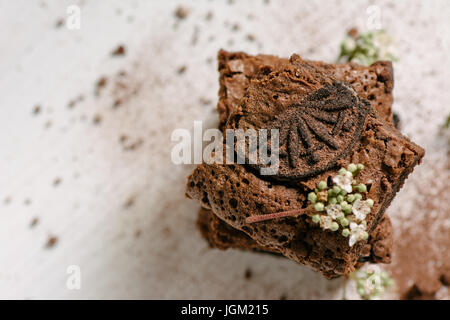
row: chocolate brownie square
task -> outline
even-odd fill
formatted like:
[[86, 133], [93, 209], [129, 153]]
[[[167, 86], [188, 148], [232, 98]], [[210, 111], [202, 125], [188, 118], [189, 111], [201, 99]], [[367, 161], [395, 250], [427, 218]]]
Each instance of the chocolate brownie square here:
[[[218, 110], [220, 121], [219, 127], [223, 127], [231, 111], [239, 102], [248, 86], [249, 81], [261, 70], [269, 68], [275, 68], [287, 63], [288, 59], [267, 55], [252, 56], [242, 52], [228, 52], [221, 50], [218, 55], [220, 78], [220, 84]], [[321, 67], [332, 73], [339, 79], [350, 84], [364, 98], [370, 97], [371, 103], [387, 121], [391, 121], [392, 117], [391, 105], [392, 103], [393, 71], [391, 63], [379, 61], [368, 67], [361, 66], [353, 63], [335, 65], [321, 62], [310, 62]], [[210, 211], [202, 208], [199, 213], [198, 222], [202, 234], [212, 247], [221, 249], [232, 248], [237, 248], [263, 251], [264, 247], [258, 246], [255, 241], [242, 232], [234, 229], [221, 220]], [[391, 255], [391, 246], [383, 246], [384, 252], [377, 252], [378, 256], [363, 257], [364, 261], [389, 263]], [[386, 238], [383, 243], [392, 243], [392, 228], [388, 217], [383, 217], [388, 227], [383, 234]], [[368, 242], [372, 242], [372, 234]]]
[[[259, 167], [247, 165], [232, 165], [204, 164], [197, 167], [189, 178], [187, 196], [198, 200], [233, 228], [244, 232], [259, 244], [291, 259], [310, 266], [330, 278], [351, 272], [367, 245], [367, 238], [377, 227], [384, 211], [408, 175], [423, 156], [423, 150], [404, 137], [381, 117], [372, 107], [370, 103], [355, 92], [350, 86], [327, 71], [322, 64], [308, 62], [295, 55], [286, 63], [258, 70], [241, 99], [231, 112], [225, 127], [233, 129], [247, 129], [278, 128], [281, 133], [280, 168], [273, 176], [261, 176], [258, 172]], [[339, 180], [338, 167], [351, 167], [350, 163], [365, 164], [365, 169], [358, 175], [358, 180], [364, 184], [364, 195], [353, 205], [366, 211], [369, 201], [373, 207], [364, 213], [364, 225], [355, 223], [356, 212], [350, 219], [350, 229], [364, 228], [366, 236], [361, 237], [360, 231], [356, 240], [353, 233], [349, 241], [336, 223], [323, 223], [318, 212], [323, 211], [323, 191], [318, 206], [312, 206], [308, 195], [320, 186], [324, 188], [332, 187], [332, 182]], [[295, 216], [266, 220], [273, 214], [295, 211], [302, 212]], [[393, 89], [386, 84], [385, 92]], [[381, 81], [387, 77], [380, 76]]]

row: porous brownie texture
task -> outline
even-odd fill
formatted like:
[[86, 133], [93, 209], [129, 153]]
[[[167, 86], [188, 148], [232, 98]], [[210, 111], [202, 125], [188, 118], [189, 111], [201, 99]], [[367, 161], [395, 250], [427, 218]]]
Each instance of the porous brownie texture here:
[[[260, 245], [253, 239], [243, 232], [233, 228], [219, 218], [210, 210], [201, 207], [198, 213], [197, 225], [202, 235], [207, 241], [211, 248], [216, 248], [222, 250], [231, 249], [241, 249], [274, 254], [276, 250]], [[358, 263], [362, 264], [366, 262], [375, 263], [390, 263], [392, 256], [392, 225], [389, 217], [383, 215], [382, 219], [370, 236], [367, 244], [364, 248]]]
[[[362, 163], [367, 167], [357, 178], [368, 186], [368, 197], [374, 200], [375, 204], [366, 220], [370, 234], [375, 230], [386, 208], [408, 175], [423, 156], [423, 150], [403, 136], [389, 124], [371, 107], [369, 103], [355, 94], [357, 99], [353, 107], [368, 106], [369, 110], [357, 141], [353, 141], [353, 148], [322, 172], [313, 172], [310, 177], [302, 179], [293, 179], [284, 182], [260, 176], [246, 165], [210, 165], [204, 164], [197, 167], [189, 178], [187, 192], [188, 197], [199, 200], [205, 208], [211, 209], [215, 214], [233, 228], [244, 232], [259, 244], [300, 263], [307, 265], [320, 272], [329, 278], [347, 274], [352, 271], [367, 245], [367, 241], [361, 241], [349, 248], [348, 240], [339, 234], [323, 230], [311, 222], [308, 216], [291, 217], [251, 224], [246, 223], [245, 219], [251, 216], [305, 208], [309, 205], [305, 197], [321, 181], [330, 181], [340, 167], [346, 166], [350, 163]], [[242, 99], [231, 112], [226, 126], [232, 128], [260, 128], [291, 107], [294, 101], [300, 101], [328, 86], [334, 86], [339, 81], [320, 65], [304, 61], [298, 55], [293, 55], [288, 63], [282, 64], [275, 69], [265, 68], [251, 79]], [[318, 151], [321, 161], [328, 161], [325, 156]]]

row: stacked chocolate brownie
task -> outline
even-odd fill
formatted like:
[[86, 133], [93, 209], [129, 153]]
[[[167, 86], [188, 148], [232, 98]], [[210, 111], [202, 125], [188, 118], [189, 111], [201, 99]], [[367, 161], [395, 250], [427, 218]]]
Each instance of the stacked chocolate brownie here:
[[[201, 202], [203, 208], [199, 212], [198, 224], [203, 235], [212, 247], [221, 249], [239, 248], [280, 254], [300, 263], [309, 266], [330, 278], [348, 274], [364, 261], [390, 263], [392, 242], [392, 226], [384, 212], [415, 165], [419, 163], [424, 154], [423, 150], [403, 136], [392, 125], [392, 107], [393, 71], [390, 62], [375, 62], [369, 68], [350, 63], [336, 65], [302, 60], [297, 54], [288, 59], [265, 55], [251, 56], [244, 53], [231, 53], [219, 51], [220, 86], [218, 108], [220, 129], [278, 129], [280, 133], [280, 148], [279, 169], [274, 175], [260, 175], [261, 165], [241, 164], [203, 164], [198, 166], [188, 179], [186, 196]], [[347, 191], [337, 186], [349, 174], [353, 184]], [[359, 228], [365, 229], [358, 236], [353, 232]], [[282, 213], [278, 217], [267, 219], [270, 215]], [[338, 217], [333, 216], [336, 209], [340, 212]]]

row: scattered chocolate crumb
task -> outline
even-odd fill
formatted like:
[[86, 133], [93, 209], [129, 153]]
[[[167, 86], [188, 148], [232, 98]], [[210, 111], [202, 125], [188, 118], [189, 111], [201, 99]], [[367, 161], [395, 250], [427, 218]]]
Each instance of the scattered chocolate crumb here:
[[185, 73], [186, 69], [187, 71], [187, 66], [183, 65], [184, 66], [180, 66], [177, 70], [177, 73], [181, 75], [181, 74]]
[[240, 30], [240, 28], [239, 24], [236, 23], [232, 25], [232, 31], [236, 31], [235, 32]]
[[128, 138], [129, 137], [124, 134], [122, 134], [119, 139], [120, 142], [123, 143], [128, 139]]
[[126, 52], [125, 46], [123, 45], [119, 45], [116, 49], [111, 52], [112, 56], [124, 56]]
[[142, 232], [140, 231], [142, 230], [138, 229], [135, 231], [135, 237], [138, 238], [140, 237]]
[[251, 42], [255, 41], [255, 36], [252, 34], [247, 34], [246, 39]]
[[186, 19], [190, 12], [188, 8], [182, 6], [178, 6], [175, 12], [175, 17], [181, 20]]
[[123, 148], [126, 151], [131, 151], [135, 150], [142, 145], [144, 141], [140, 138], [135, 141], [127, 145], [124, 145]]
[[251, 279], [253, 274], [251, 269], [249, 268], [248, 267], [245, 271], [244, 276], [245, 279], [247, 280]]
[[279, 298], [279, 300], [287, 300], [287, 296], [284, 294], [282, 294]]
[[55, 186], [55, 187], [61, 184], [62, 180], [61, 178], [57, 177], [53, 182], [53, 186]]
[[31, 204], [31, 199], [27, 198], [24, 200], [24, 204], [27, 206]]
[[10, 204], [12, 200], [11, 197], [6, 197], [4, 200], [4, 205], [6, 205]]
[[41, 107], [40, 105], [36, 105], [33, 109], [33, 113], [34, 115], [38, 115], [41, 111]]
[[100, 124], [102, 120], [102, 118], [101, 114], [96, 114], [93, 119], [93, 123], [96, 125]]
[[118, 98], [120, 99], [116, 99], [113, 104], [113, 108], [117, 108], [121, 106], [122, 102], [123, 102], [122, 99]]
[[48, 120], [44, 125], [45, 128], [50, 128], [52, 125], [52, 121], [50, 120]]
[[133, 206], [135, 202], [135, 196], [131, 195], [133, 196], [130, 196], [126, 202], [124, 204], [124, 208], [129, 208]]
[[56, 22], [55, 27], [58, 28], [62, 28], [60, 27], [64, 26], [64, 20], [63, 18], [59, 18]]
[[213, 102], [211, 100], [203, 97], [202, 96], [199, 100], [199, 102], [203, 105], [209, 105]]
[[359, 33], [357, 28], [355, 27], [351, 27], [353, 28], [349, 29], [347, 33], [348, 35], [349, 36], [355, 39], [357, 38]]
[[210, 11], [206, 14], [205, 19], [207, 21], [211, 21], [213, 17], [213, 13]]
[[106, 85], [108, 81], [108, 79], [107, 78], [103, 76], [98, 80], [96, 84], [96, 88], [95, 92], [96, 96], [99, 96], [101, 92], [101, 91]]
[[54, 236], [50, 236], [48, 239], [46, 244], [46, 248], [51, 248], [55, 246], [58, 241], [58, 238]]
[[30, 228], [32, 228], [36, 226], [39, 222], [39, 218], [38, 217], [34, 217], [31, 221], [30, 224]]
[[74, 99], [70, 101], [69, 100], [68, 107], [68, 108], [73, 109], [76, 105], [84, 100], [84, 96], [82, 95], [80, 95]]

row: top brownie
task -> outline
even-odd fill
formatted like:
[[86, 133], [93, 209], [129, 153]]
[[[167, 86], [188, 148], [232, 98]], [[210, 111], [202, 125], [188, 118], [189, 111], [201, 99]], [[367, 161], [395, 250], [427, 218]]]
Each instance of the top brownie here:
[[[221, 50], [218, 55], [220, 82], [218, 110], [220, 121], [219, 126], [223, 129], [227, 118], [236, 107], [246, 90], [251, 79], [258, 74], [259, 70], [276, 67], [285, 63], [289, 60], [269, 55], [258, 55], [254, 56], [241, 52], [228, 52]], [[383, 118], [390, 122], [392, 117], [391, 105], [392, 101], [393, 73], [391, 62], [379, 62], [367, 67], [351, 63], [337, 65], [320, 62], [311, 62], [324, 68], [338, 79], [347, 82], [363, 97], [371, 96], [371, 103]], [[259, 245], [242, 231], [236, 230], [216, 216], [211, 210], [201, 209], [198, 215], [198, 225], [202, 235], [208, 242], [211, 247], [220, 249], [235, 248], [259, 251], [267, 251], [265, 247]], [[390, 263], [392, 248], [392, 229], [389, 217], [383, 215], [382, 222], [370, 235], [367, 246], [359, 260], [381, 263]]]
[[[277, 128], [280, 132], [280, 160], [278, 173], [268, 176], [261, 176], [257, 167], [247, 165], [199, 165], [189, 178], [187, 196], [201, 201], [204, 207], [209, 208], [220, 218], [236, 229], [244, 232], [260, 245], [314, 268], [330, 278], [346, 274], [352, 271], [367, 241], [362, 232], [356, 238], [353, 231], [363, 227], [365, 234], [370, 234], [376, 228], [383, 213], [408, 175], [423, 156], [423, 150], [404, 137], [381, 117], [372, 107], [370, 102], [357, 93], [349, 83], [337, 78], [322, 64], [305, 61], [294, 54], [290, 60], [256, 71], [256, 76], [251, 79], [247, 89], [233, 108], [223, 128], [244, 129]], [[249, 218], [293, 210], [302, 211], [300, 216], [274, 219], [251, 223]], [[332, 193], [337, 184], [356, 171], [356, 167], [352, 163], [364, 164], [364, 169], [355, 177], [361, 185], [346, 186], [342, 184], [336, 195]], [[339, 212], [339, 224], [328, 218], [342, 209], [345, 213]], [[377, 96], [372, 96], [371, 101], [384, 100]], [[389, 83], [383, 90], [393, 90]], [[336, 205], [336, 197], [342, 199]], [[353, 193], [360, 196], [356, 201]], [[323, 192], [329, 189], [328, 196]]]

